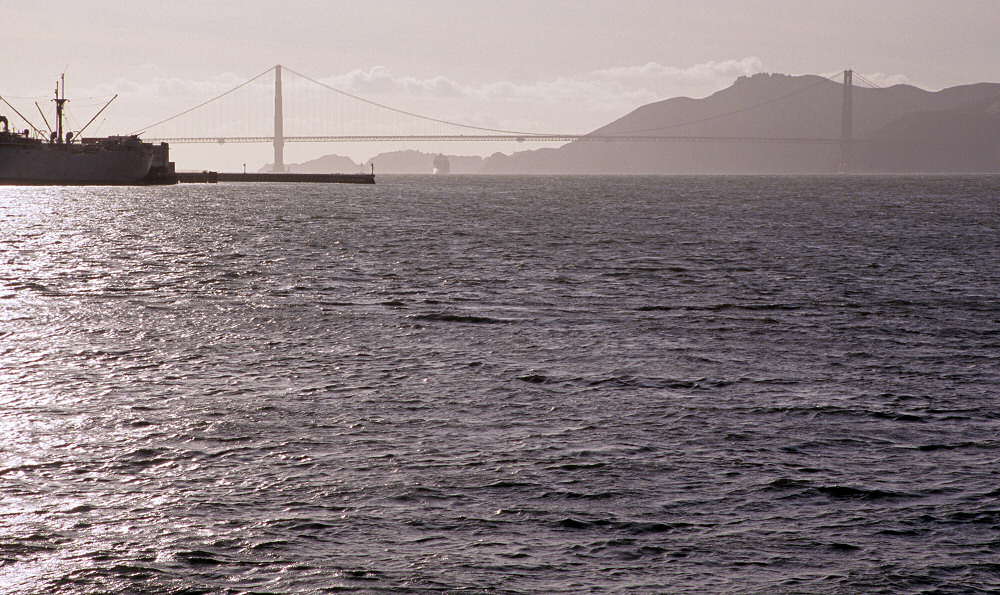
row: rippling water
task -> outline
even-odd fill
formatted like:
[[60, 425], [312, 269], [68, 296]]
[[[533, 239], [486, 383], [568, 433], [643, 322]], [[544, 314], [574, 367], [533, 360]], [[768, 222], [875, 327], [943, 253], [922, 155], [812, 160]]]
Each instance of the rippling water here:
[[185, 185], [161, 188], [0, 188], [0, 590], [6, 593], [599, 592], [644, 593], [985, 593], [1000, 590], [1000, 412], [1000, 177], [382, 177], [377, 185]]

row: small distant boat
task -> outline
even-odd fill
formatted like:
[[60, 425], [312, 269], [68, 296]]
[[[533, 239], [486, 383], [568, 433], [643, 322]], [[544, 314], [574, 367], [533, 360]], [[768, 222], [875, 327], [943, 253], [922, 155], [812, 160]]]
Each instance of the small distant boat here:
[[433, 161], [433, 174], [446, 174], [450, 173], [450, 163], [446, 156], [439, 154]]
[[55, 92], [56, 113], [55, 130], [51, 130], [48, 138], [0, 96], [4, 103], [34, 129], [20, 132], [11, 129], [8, 118], [0, 114], [0, 184], [9, 185], [116, 185], [177, 183], [173, 163], [169, 162], [169, 150], [166, 142], [159, 145], [143, 142], [137, 135], [96, 138], [81, 138], [80, 134], [111, 102], [107, 104], [77, 133], [63, 131], [65, 92], [63, 79], [62, 94], [58, 83]]

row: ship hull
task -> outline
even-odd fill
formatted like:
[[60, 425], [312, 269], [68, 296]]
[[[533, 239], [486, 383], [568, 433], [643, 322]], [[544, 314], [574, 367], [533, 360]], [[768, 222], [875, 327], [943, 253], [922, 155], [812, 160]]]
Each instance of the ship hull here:
[[150, 170], [153, 158], [152, 146], [145, 143], [122, 143], [115, 147], [13, 143], [0, 143], [0, 184], [7, 185], [126, 185], [140, 183]]

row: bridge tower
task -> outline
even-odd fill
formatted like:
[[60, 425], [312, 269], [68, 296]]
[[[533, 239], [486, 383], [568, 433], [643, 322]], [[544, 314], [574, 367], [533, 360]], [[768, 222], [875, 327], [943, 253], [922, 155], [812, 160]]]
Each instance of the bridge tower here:
[[274, 150], [274, 155], [273, 172], [285, 172], [285, 167], [283, 161], [283, 150], [285, 142], [283, 132], [282, 84], [281, 77], [281, 72], [282, 68], [280, 64], [275, 66], [274, 118], [273, 146]]
[[853, 118], [852, 95], [853, 72], [850, 68], [844, 71], [842, 113], [841, 150], [840, 169], [845, 172], [848, 168], [851, 157], [853, 130]]

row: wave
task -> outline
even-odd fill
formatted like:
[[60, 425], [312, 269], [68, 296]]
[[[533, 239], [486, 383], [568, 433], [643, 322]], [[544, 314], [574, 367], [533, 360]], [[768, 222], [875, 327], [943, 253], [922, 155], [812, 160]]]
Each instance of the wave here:
[[675, 389], [709, 389], [727, 386], [734, 382], [726, 380], [705, 378], [687, 379], [637, 376], [631, 375], [618, 375], [591, 377], [561, 377], [549, 375], [538, 372], [531, 372], [515, 377], [521, 381], [536, 384], [565, 384], [590, 387], [608, 386], [618, 388]]
[[790, 499], [813, 498], [822, 496], [832, 500], [849, 500], [876, 501], [918, 498], [918, 495], [879, 489], [836, 484], [832, 485], [814, 485], [812, 482], [787, 478], [780, 478], [767, 485], [765, 490], [782, 491], [794, 491], [781, 499]]
[[432, 321], [451, 322], [473, 324], [510, 324], [514, 322], [513, 320], [501, 319], [484, 316], [470, 315], [463, 315], [443, 313], [431, 313], [427, 314], [415, 315], [411, 318], [418, 320]]

